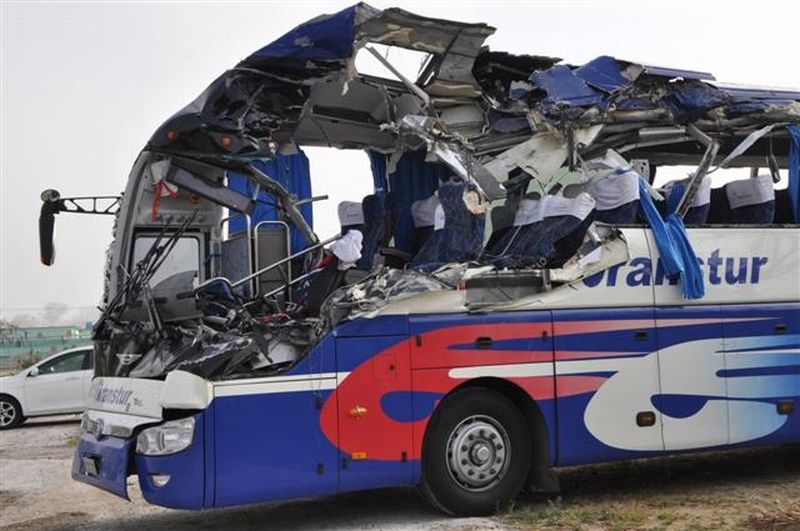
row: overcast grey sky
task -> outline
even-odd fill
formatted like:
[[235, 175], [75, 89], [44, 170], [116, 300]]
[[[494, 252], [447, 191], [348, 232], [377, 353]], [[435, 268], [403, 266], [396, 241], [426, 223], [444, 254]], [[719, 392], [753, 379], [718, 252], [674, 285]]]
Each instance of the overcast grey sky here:
[[[38, 314], [46, 302], [57, 301], [77, 309], [96, 306], [101, 293], [104, 252], [110, 240], [111, 219], [61, 214], [57, 220], [57, 262], [52, 268], [43, 267], [38, 260], [37, 224], [41, 190], [52, 187], [66, 195], [119, 194], [136, 155], [159, 124], [198, 95], [218, 74], [296, 25], [320, 13], [335, 12], [353, 2], [329, 1], [178, 3], [14, 3], [0, 0], [1, 40], [0, 101], [0, 318], [10, 319], [22, 313]], [[800, 87], [800, 70], [797, 66], [797, 22], [800, 18], [800, 1], [623, 1], [569, 0], [538, 2], [467, 1], [443, 2], [397, 0], [393, 3], [375, 2], [375, 8], [398, 6], [423, 15], [492, 24], [498, 31], [487, 42], [494, 50], [559, 56], [572, 63], [581, 63], [603, 54], [655, 64], [710, 71], [720, 80], [743, 83]], [[315, 193], [331, 193], [332, 200], [316, 207], [317, 220], [335, 232], [333, 209], [340, 199], [359, 199], [369, 187], [369, 170], [365, 155], [357, 152], [328, 154], [316, 149], [310, 151]], [[76, 321], [84, 317], [75, 309], [69, 317]]]

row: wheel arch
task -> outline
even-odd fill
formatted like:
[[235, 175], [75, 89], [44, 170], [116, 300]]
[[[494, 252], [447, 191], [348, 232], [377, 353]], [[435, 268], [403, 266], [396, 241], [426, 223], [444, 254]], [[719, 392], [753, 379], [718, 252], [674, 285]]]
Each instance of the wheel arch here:
[[16, 402], [20, 407], [20, 408], [24, 415], [26, 413], [25, 409], [25, 405], [23, 401], [17, 396], [10, 392], [6, 391], [2, 391], [0, 394], [0, 398], [5, 397], [9, 398]]
[[[527, 483], [530, 488], [537, 491], [553, 492], [558, 491], [557, 480], [549, 468], [549, 441], [547, 424], [543, 413], [538, 403], [518, 385], [506, 379], [494, 377], [479, 377], [465, 382], [454, 388], [441, 399], [440, 404], [459, 391], [471, 388], [480, 388], [492, 390], [508, 398], [522, 414], [525, 420], [527, 428], [533, 442], [531, 465]], [[426, 444], [428, 433], [427, 428], [423, 441], [423, 449]], [[439, 406], [432, 414], [436, 415]]]
[[9, 398], [15, 402], [19, 406], [21, 414], [23, 421], [27, 416], [24, 403], [22, 400], [13, 394], [7, 391], [2, 391], [0, 394], [0, 398], [4, 397]]

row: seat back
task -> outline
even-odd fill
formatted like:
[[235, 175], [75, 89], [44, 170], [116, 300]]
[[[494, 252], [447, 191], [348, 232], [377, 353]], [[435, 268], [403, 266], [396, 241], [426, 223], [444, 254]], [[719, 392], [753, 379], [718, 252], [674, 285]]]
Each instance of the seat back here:
[[492, 232], [485, 247], [486, 252], [493, 253], [506, 236], [513, 228], [516, 210], [518, 203], [512, 205], [507, 202], [505, 204], [496, 206], [491, 209], [490, 213], [492, 224]]
[[346, 272], [338, 268], [339, 260], [334, 257], [318, 272], [312, 277], [306, 290], [305, 294], [305, 298], [302, 305], [303, 309], [302, 314], [305, 316], [315, 317], [319, 315], [320, 309], [325, 300], [338, 288], [342, 286]]
[[371, 270], [380, 244], [384, 236], [385, 218], [385, 208], [382, 198], [374, 194], [364, 196], [362, 203], [362, 210], [364, 218], [362, 233], [363, 237], [362, 248], [362, 254], [355, 266], [356, 269], [367, 271]]
[[728, 183], [724, 187], [730, 210], [730, 222], [737, 224], [772, 224], [775, 216], [775, 193], [771, 175], [761, 175], [757, 177], [745, 179]]
[[777, 224], [787, 224], [800, 223], [800, 220], [795, 220], [791, 205], [791, 199], [788, 188], [782, 188], [784, 189], [775, 190], [775, 218], [774, 222]]
[[587, 229], [595, 218], [597, 213], [594, 200], [588, 193], [582, 192], [571, 198], [549, 195], [541, 199], [525, 199], [521, 201], [515, 217], [514, 227], [493, 250], [499, 254], [489, 259], [499, 268], [537, 267], [559, 267], [574, 254], [581, 245]]
[[414, 230], [412, 242], [412, 254], [416, 255], [433, 232], [434, 230], [434, 221], [436, 208], [441, 204], [437, 195], [433, 195], [428, 198], [415, 201], [411, 205], [411, 213], [414, 226]]
[[[291, 235], [290, 228], [286, 222], [266, 220], [258, 223], [253, 230], [255, 242], [255, 270], [258, 271], [281, 260], [285, 259], [290, 255]], [[286, 296], [291, 299], [291, 289], [288, 285], [292, 278], [291, 260], [272, 269], [258, 276], [258, 293], [263, 294], [268, 293], [282, 286], [287, 286]]]
[[364, 214], [362, 205], [360, 202], [348, 201], [343, 201], [338, 204], [337, 210], [342, 234], [346, 234], [348, 230], [353, 229], [358, 230], [363, 232], [364, 220]]
[[482, 251], [485, 220], [485, 214], [475, 214], [469, 210], [465, 201], [465, 194], [474, 191], [470, 184], [456, 183], [458, 184], [445, 184], [440, 187], [438, 193], [441, 209], [444, 219], [442, 228], [434, 231], [423, 245], [412, 261], [410, 265], [416, 268], [433, 269], [444, 264], [454, 262], [465, 262], [477, 259]]

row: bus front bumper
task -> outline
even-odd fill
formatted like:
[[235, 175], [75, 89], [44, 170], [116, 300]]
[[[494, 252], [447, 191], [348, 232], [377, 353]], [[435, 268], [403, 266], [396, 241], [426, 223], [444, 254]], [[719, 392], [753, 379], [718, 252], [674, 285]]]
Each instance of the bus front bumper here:
[[82, 429], [80, 439], [75, 452], [72, 468], [72, 478], [102, 489], [128, 500], [127, 477], [137, 473], [142, 494], [149, 503], [176, 509], [200, 509], [204, 507], [205, 483], [203, 432], [203, 415], [199, 414], [194, 416], [196, 430], [190, 447], [174, 454], [158, 456], [136, 454], [136, 437], [97, 436]]

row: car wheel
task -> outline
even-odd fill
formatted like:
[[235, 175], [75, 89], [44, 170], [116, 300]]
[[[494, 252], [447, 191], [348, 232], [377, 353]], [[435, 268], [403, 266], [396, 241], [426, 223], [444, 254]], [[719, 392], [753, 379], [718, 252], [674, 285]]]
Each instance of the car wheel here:
[[0, 430], [13, 428], [21, 423], [24, 419], [22, 415], [22, 410], [18, 402], [13, 397], [7, 396], [0, 396]]
[[424, 441], [421, 491], [432, 505], [447, 513], [457, 515], [483, 515], [493, 513], [514, 499], [520, 491], [528, 474], [532, 457], [532, 442], [527, 431], [525, 419], [511, 401], [500, 393], [485, 388], [469, 388], [453, 394], [442, 403], [430, 423]]

